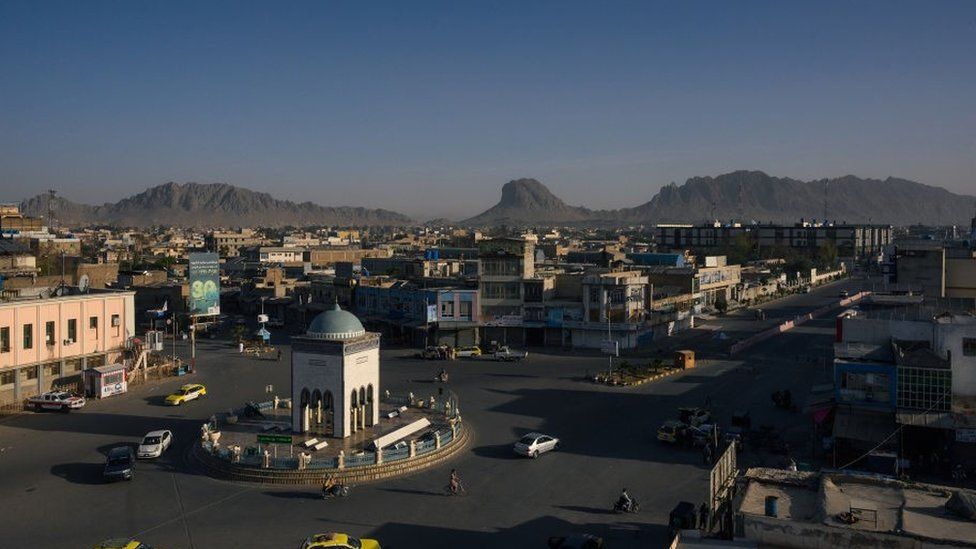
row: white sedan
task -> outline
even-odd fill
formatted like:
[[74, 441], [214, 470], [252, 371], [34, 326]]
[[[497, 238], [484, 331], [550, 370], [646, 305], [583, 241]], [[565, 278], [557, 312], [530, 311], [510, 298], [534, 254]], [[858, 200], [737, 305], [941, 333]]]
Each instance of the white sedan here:
[[137, 458], [155, 458], [161, 456], [164, 451], [172, 444], [173, 437], [171, 431], [167, 430], [158, 430], [147, 433], [137, 449]]
[[536, 432], [525, 434], [514, 446], [514, 452], [519, 455], [535, 458], [541, 454], [550, 451], [558, 449], [560, 441], [555, 437]]

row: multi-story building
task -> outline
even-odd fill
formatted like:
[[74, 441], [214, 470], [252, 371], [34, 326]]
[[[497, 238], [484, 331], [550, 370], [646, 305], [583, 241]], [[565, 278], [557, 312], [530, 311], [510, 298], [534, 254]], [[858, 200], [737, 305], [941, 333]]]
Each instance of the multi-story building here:
[[484, 335], [488, 340], [523, 342], [524, 300], [525, 281], [535, 276], [535, 243], [529, 240], [518, 238], [495, 238], [479, 241], [479, 297]]
[[892, 260], [890, 281], [903, 288], [919, 291], [928, 297], [938, 297], [976, 299], [976, 248], [964, 243], [946, 243], [931, 241], [896, 242]]
[[670, 249], [697, 249], [726, 248], [734, 245], [742, 238], [756, 250], [779, 248], [814, 253], [828, 244], [836, 247], [839, 258], [859, 259], [878, 254], [883, 248], [892, 242], [892, 227], [885, 225], [818, 223], [802, 221], [793, 225], [756, 224], [752, 225], [742, 225], [737, 223], [725, 224], [718, 223], [699, 225], [660, 224], [656, 228], [656, 240], [660, 247]]
[[976, 317], [939, 312], [926, 304], [897, 310], [871, 310], [846, 315], [839, 320], [838, 342], [835, 346], [835, 371], [839, 405], [853, 407], [855, 411], [871, 409], [875, 415], [849, 414], [852, 422], [865, 423], [870, 419], [876, 426], [872, 439], [863, 441], [869, 447], [881, 441], [892, 429], [882, 428], [878, 414], [887, 414], [887, 423], [902, 425], [904, 436], [890, 440], [892, 447], [900, 444], [904, 458], [916, 459], [920, 449], [949, 447], [954, 457], [965, 460], [976, 454]]
[[572, 347], [600, 348], [604, 341], [616, 341], [620, 349], [632, 349], [638, 346], [638, 340], [645, 337], [651, 330], [651, 326], [646, 320], [649, 291], [648, 277], [643, 275], [640, 271], [613, 271], [592, 273], [582, 277], [581, 290], [583, 309], [583, 319], [576, 321], [564, 321], [563, 326], [570, 331], [569, 336]]
[[19, 206], [12, 204], [4, 204], [0, 206], [0, 233], [9, 235], [24, 232], [39, 232], [45, 230], [43, 219], [35, 217], [24, 216], [19, 210]]
[[221, 257], [233, 257], [239, 255], [241, 248], [259, 246], [264, 244], [264, 239], [252, 229], [241, 229], [237, 231], [213, 231], [206, 236], [205, 242], [208, 249], [217, 251]]
[[12, 276], [33, 275], [38, 272], [36, 258], [28, 248], [17, 242], [9, 239], [0, 239], [0, 276], [8, 277]]
[[728, 303], [737, 298], [735, 291], [741, 280], [741, 266], [736, 264], [729, 265], [725, 256], [706, 256], [702, 265], [688, 265], [681, 267], [674, 267], [659, 265], [640, 268], [648, 278], [651, 285], [676, 289], [678, 294], [690, 294], [694, 297], [696, 306], [715, 307], [722, 303]]
[[11, 404], [56, 387], [75, 387], [85, 369], [120, 361], [127, 340], [135, 334], [134, 292], [113, 290], [89, 290], [83, 293], [74, 288], [65, 287], [59, 292], [64, 294], [50, 297], [21, 298], [0, 302], [0, 404]]

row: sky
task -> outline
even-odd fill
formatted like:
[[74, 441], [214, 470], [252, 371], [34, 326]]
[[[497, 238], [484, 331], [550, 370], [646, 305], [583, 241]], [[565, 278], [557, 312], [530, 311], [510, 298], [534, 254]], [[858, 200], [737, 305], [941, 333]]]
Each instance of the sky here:
[[226, 182], [297, 201], [389, 208], [421, 219], [469, 217], [493, 205], [507, 180], [533, 176], [570, 204], [601, 208], [633, 206], [649, 200], [663, 184], [741, 169], [758, 169], [777, 176], [812, 179], [853, 174], [865, 177], [902, 177], [976, 195], [976, 1], [711, 2], [486, 2], [219, 2], [0, 1], [0, 6], [0, 201], [17, 201], [51, 188], [70, 199], [88, 203], [114, 201], [167, 181]]

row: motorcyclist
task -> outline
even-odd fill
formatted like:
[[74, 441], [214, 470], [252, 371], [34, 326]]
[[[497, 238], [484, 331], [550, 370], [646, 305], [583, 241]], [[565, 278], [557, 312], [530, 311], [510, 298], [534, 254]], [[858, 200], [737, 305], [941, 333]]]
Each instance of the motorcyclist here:
[[322, 489], [323, 496], [326, 497], [333, 494], [338, 486], [338, 482], [334, 473], [326, 476], [323, 482]]
[[629, 495], [626, 488], [624, 488], [621, 493], [618, 499], [617, 503], [617, 507], [623, 511], [628, 512], [632, 509], [633, 503], [633, 499]]
[[441, 368], [439, 372], [437, 377], [439, 381], [444, 382], [446, 382], [448, 378], [448, 374], [446, 370], [447, 369]]

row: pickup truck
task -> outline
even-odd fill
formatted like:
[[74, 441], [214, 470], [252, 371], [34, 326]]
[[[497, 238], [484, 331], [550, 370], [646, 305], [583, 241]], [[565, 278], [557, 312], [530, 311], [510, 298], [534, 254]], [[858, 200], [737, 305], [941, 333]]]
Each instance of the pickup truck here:
[[68, 411], [81, 408], [85, 405], [86, 401], [83, 397], [77, 396], [65, 391], [53, 391], [37, 395], [28, 399], [28, 405], [38, 411], [47, 409], [52, 410]]
[[513, 351], [508, 346], [503, 346], [499, 348], [491, 355], [494, 360], [501, 361], [507, 361], [512, 362], [520, 360], [527, 357], [528, 353], [526, 352]]

